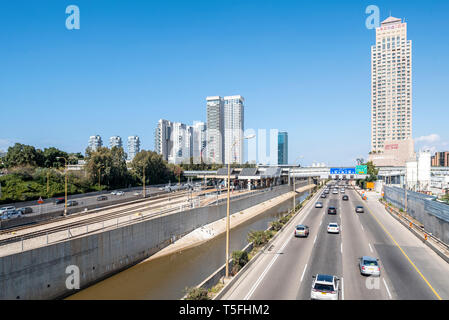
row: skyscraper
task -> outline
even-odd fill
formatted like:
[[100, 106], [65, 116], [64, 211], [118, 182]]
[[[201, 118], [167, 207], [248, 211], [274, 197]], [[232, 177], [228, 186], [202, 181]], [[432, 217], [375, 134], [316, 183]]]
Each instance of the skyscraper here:
[[173, 141], [171, 137], [173, 128], [173, 123], [167, 120], [160, 119], [156, 128], [155, 133], [155, 152], [162, 155], [163, 159], [167, 161], [172, 151], [173, 147]]
[[194, 163], [198, 163], [205, 162], [206, 153], [205, 151], [206, 147], [207, 137], [206, 123], [197, 121], [194, 121], [193, 128], [193, 134], [192, 141], [193, 139], [192, 151], [192, 155]]
[[288, 133], [286, 132], [279, 132], [278, 135], [278, 164], [288, 164]]
[[128, 160], [133, 160], [136, 154], [140, 152], [140, 140], [138, 136], [129, 136], [128, 139]]
[[207, 115], [207, 144], [206, 148], [207, 152], [207, 162], [212, 163], [223, 163], [223, 147], [224, 149], [223, 140], [224, 137], [223, 132], [223, 127], [224, 123], [223, 118], [223, 101], [221, 97], [217, 96], [211, 96], [206, 98], [207, 104], [206, 103]]
[[380, 27], [376, 28], [376, 44], [371, 47], [371, 74], [372, 80], [371, 115], [371, 151], [376, 153], [383, 152], [386, 144], [390, 145], [391, 141], [411, 139], [412, 135], [412, 41], [407, 39], [407, 24], [399, 19], [390, 16], [382, 22]]
[[110, 148], [116, 147], [121, 148], [119, 147], [123, 147], [122, 142], [122, 140], [120, 136], [111, 136], [109, 140]]
[[95, 151], [100, 147], [102, 146], [102, 140], [100, 136], [98, 135], [94, 135], [96, 136], [90, 136], [89, 138], [88, 147], [91, 151]]
[[238, 94], [234, 96], [226, 96], [223, 98], [224, 112], [223, 110], [224, 118], [224, 162], [238, 163], [239, 164], [243, 163], [243, 151], [244, 143], [243, 145], [244, 121], [244, 98]]

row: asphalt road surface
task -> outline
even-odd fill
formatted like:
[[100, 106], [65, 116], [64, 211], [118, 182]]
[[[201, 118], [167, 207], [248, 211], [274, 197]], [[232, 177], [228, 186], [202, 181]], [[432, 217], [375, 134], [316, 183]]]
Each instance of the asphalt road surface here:
[[[387, 213], [375, 196], [369, 196], [368, 201], [363, 201], [354, 190], [346, 189], [349, 201], [342, 201], [342, 194], [328, 194], [327, 199], [319, 198], [320, 192], [316, 195], [278, 237], [236, 282], [222, 299], [259, 299], [274, 300], [281, 299], [292, 300], [296, 299], [303, 300], [310, 299], [312, 276], [320, 273], [334, 275], [340, 278], [339, 299], [352, 300], [363, 299], [367, 300], [410, 299], [428, 300], [437, 299], [449, 299], [449, 264], [424, 244], [402, 225]], [[364, 255], [380, 258], [381, 277], [362, 276], [359, 271], [358, 258]], [[296, 224], [304, 224], [309, 226], [310, 234], [308, 238], [296, 238], [292, 235]], [[327, 234], [327, 225], [331, 222], [337, 222], [341, 228], [340, 234]], [[328, 206], [336, 206], [338, 215], [327, 215]], [[356, 205], [364, 205], [365, 213], [355, 213]], [[316, 201], [323, 201], [323, 208], [314, 208]]]

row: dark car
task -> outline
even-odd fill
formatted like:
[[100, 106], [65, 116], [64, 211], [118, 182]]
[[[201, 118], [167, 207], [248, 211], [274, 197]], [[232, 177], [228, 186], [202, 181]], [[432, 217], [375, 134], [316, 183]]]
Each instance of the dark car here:
[[108, 196], [101, 195], [103, 196], [98, 196], [97, 199], [97, 201], [101, 201], [109, 199], [106, 197]]
[[328, 214], [337, 214], [337, 209], [334, 207], [332, 206], [328, 208]]
[[73, 200], [71, 200], [67, 202], [67, 207], [76, 206], [78, 205], [78, 202]]
[[24, 208], [20, 208], [16, 210], [19, 211], [23, 214], [28, 214], [33, 212], [32, 208], [30, 207], [22, 207]]
[[356, 212], [359, 213], [363, 213], [364, 211], [364, 210], [363, 206], [357, 206], [355, 209]]
[[346, 200], [345, 201], [349, 200], [349, 199], [347, 195], [343, 195], [342, 200]]
[[59, 198], [55, 199], [54, 203], [57, 204], [65, 203], [65, 198]]
[[321, 194], [321, 198], [326, 198], [326, 194], [322, 193], [324, 194]]

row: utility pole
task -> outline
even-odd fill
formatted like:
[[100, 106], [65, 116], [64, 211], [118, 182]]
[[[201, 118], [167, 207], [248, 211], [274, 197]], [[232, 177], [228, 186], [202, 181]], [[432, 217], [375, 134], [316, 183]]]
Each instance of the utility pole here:
[[145, 174], [146, 162], [144, 162], [143, 169], [143, 193], [142, 193], [144, 198], [146, 197], [145, 190]]

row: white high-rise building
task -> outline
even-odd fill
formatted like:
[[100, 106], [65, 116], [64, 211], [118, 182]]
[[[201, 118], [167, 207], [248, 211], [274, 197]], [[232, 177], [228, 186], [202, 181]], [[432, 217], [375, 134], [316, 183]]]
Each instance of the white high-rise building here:
[[156, 128], [155, 133], [155, 152], [162, 155], [163, 159], [167, 161], [169, 160], [169, 156], [172, 152], [173, 148], [173, 141], [171, 137], [173, 128], [173, 123], [167, 120], [160, 119]]
[[102, 146], [102, 140], [100, 136], [98, 135], [94, 135], [96, 136], [90, 136], [89, 138], [88, 147], [91, 151], [95, 151], [100, 147]]
[[172, 122], [172, 131], [170, 139], [172, 140], [172, 149], [168, 156], [168, 161], [175, 164], [190, 163], [190, 158], [192, 153], [192, 149], [193, 127], [184, 124], [179, 122]]
[[371, 111], [371, 151], [376, 153], [383, 152], [387, 141], [389, 143], [395, 140], [402, 140], [411, 139], [412, 135], [412, 44], [411, 40], [407, 40], [407, 24], [399, 19], [390, 16], [382, 22], [380, 27], [376, 28], [376, 44], [371, 47], [371, 68], [372, 84]]
[[109, 142], [110, 148], [116, 147], [120, 148], [123, 147], [122, 142], [122, 140], [120, 136], [112, 136], [111, 138], [110, 136]]
[[129, 136], [128, 139], [128, 160], [132, 161], [136, 155], [136, 154], [140, 152], [140, 140], [138, 136]]
[[206, 123], [197, 121], [194, 121], [193, 128], [193, 138], [192, 155], [194, 163], [206, 162], [206, 151], [207, 136]]
[[206, 148], [207, 152], [207, 156], [206, 158], [208, 163], [215, 163], [219, 164], [224, 163], [223, 155], [224, 156], [223, 150], [224, 146], [223, 142], [224, 136], [224, 126], [223, 105], [223, 101], [221, 97], [217, 96], [211, 96], [206, 98], [207, 122], [207, 144]]
[[225, 163], [236, 163], [240, 164], [243, 163], [244, 137], [244, 104], [243, 106], [244, 98], [238, 94], [234, 96], [226, 96], [223, 98], [224, 104], [224, 151], [224, 159]]

